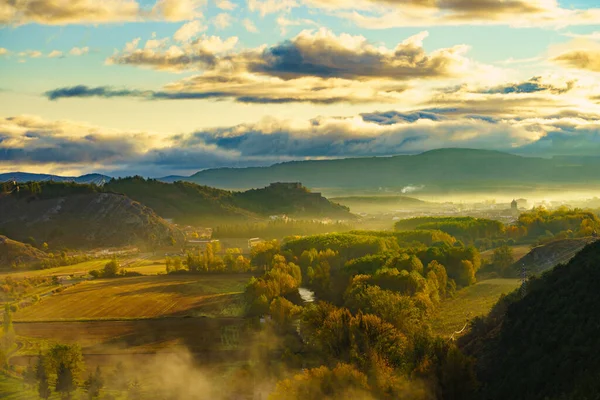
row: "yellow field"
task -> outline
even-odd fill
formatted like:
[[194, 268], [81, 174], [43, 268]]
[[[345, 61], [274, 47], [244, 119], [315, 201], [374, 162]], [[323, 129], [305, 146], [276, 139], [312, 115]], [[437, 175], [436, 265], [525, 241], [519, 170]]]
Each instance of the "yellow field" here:
[[165, 316], [199, 315], [222, 316], [235, 316], [241, 313], [239, 298], [250, 276], [238, 274], [234, 275], [186, 276], [149, 276], [125, 278], [105, 279], [87, 281], [66, 289], [62, 292], [43, 299], [39, 303], [20, 310], [14, 315], [15, 321], [59, 321], [82, 320], [123, 319], [149, 318]]
[[503, 293], [508, 294], [520, 286], [520, 279], [490, 279], [478, 283], [472, 286], [462, 289], [456, 293], [454, 298], [442, 301], [432, 322], [432, 327], [435, 333], [448, 338], [454, 332], [461, 330], [467, 321], [475, 317], [487, 314]]

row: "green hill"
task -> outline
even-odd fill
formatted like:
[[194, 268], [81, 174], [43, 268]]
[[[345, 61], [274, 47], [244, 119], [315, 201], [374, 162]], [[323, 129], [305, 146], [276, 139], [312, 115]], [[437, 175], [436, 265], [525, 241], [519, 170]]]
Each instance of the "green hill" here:
[[137, 245], [170, 245], [173, 239], [177, 242], [184, 241], [183, 235], [170, 224], [160, 217], [151, 209], [123, 195], [104, 192], [97, 186], [72, 183], [46, 182], [34, 182], [26, 184], [20, 184], [17, 190], [0, 194], [0, 231], [10, 237], [21, 240], [32, 236], [38, 243], [47, 242], [52, 246], [83, 247]]
[[188, 224], [207, 224], [227, 222], [237, 222], [247, 220], [260, 220], [271, 215], [286, 214], [291, 217], [304, 218], [323, 218], [346, 219], [354, 218], [347, 208], [331, 202], [318, 193], [313, 193], [298, 183], [274, 183], [264, 188], [240, 192], [233, 192], [185, 182], [166, 183], [155, 180], [134, 177], [111, 180], [104, 186], [104, 190], [121, 193], [150, 207], [164, 218], [172, 218], [178, 222]]
[[600, 350], [598, 308], [600, 301], [600, 241], [587, 246], [566, 265], [560, 265], [528, 283], [525, 297], [515, 292], [500, 301], [486, 318], [476, 319], [469, 334], [459, 340], [461, 347], [468, 353], [476, 357], [478, 378], [482, 385], [478, 399], [548, 400], [569, 399], [597, 399], [600, 392]]
[[278, 164], [267, 167], [209, 169], [197, 173], [187, 178], [177, 178], [209, 186], [232, 189], [245, 189], [265, 186], [272, 182], [285, 181], [299, 181], [311, 188], [352, 189], [376, 189], [383, 187], [395, 189], [399, 192], [404, 188], [412, 186], [423, 186], [423, 191], [439, 193], [467, 191], [502, 191], [510, 189], [536, 188], [564, 184], [581, 185], [600, 184], [600, 178], [595, 172], [599, 161], [592, 159], [565, 159], [561, 158], [549, 159], [519, 156], [496, 151], [468, 149], [439, 149], [415, 155], [402, 155], [390, 157], [352, 158], [345, 159], [296, 161]]

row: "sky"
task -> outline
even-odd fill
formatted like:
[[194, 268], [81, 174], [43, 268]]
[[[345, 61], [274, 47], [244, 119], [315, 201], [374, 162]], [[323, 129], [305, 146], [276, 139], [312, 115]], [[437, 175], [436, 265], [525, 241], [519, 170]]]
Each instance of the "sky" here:
[[530, 156], [600, 156], [600, 4], [595, 0], [55, 0], [0, 0], [0, 172], [19, 171], [73, 175], [97, 172], [120, 176], [136, 174], [145, 176], [188, 175], [206, 168], [255, 166], [295, 160], [413, 154], [444, 147], [492, 149]]

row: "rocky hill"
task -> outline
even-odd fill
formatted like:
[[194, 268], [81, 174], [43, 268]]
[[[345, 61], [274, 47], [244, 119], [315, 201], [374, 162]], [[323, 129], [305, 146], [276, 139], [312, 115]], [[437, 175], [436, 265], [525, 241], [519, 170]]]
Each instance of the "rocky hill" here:
[[184, 239], [183, 235], [170, 224], [160, 217], [151, 209], [123, 195], [112, 193], [101, 192], [97, 187], [89, 185], [63, 184], [51, 182], [20, 186], [20, 190], [0, 195], [0, 231], [10, 237], [23, 240], [28, 237], [33, 237], [38, 243], [46, 242], [53, 246], [84, 247], [138, 245], [168, 245], [174, 240], [181, 243]]

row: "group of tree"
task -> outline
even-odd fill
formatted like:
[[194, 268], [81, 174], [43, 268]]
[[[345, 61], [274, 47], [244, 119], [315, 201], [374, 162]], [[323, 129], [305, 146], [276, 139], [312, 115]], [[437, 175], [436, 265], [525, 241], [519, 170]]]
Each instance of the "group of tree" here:
[[577, 208], [573, 209], [565, 207], [561, 207], [555, 210], [549, 210], [542, 207], [538, 207], [521, 214], [516, 222], [516, 226], [520, 228], [526, 238], [539, 240], [557, 238], [580, 237], [591, 236], [600, 229], [600, 220], [594, 212]]
[[[452, 294], [456, 287], [473, 284], [475, 271], [481, 264], [477, 250], [463, 245], [448, 234], [439, 231], [406, 233], [401, 235], [394, 233], [354, 231], [350, 233], [321, 235], [289, 239], [282, 245], [276, 242], [267, 242], [254, 252], [251, 262], [266, 273], [250, 280], [245, 292], [248, 316], [270, 316], [279, 333], [294, 331], [299, 333], [303, 367], [309, 367], [293, 378], [280, 381], [272, 395], [273, 399], [324, 398], [331, 399], [347, 396], [358, 398], [469, 399], [476, 387], [472, 360], [451, 344], [430, 334], [427, 325], [429, 318], [443, 299]], [[305, 304], [298, 300], [297, 292], [300, 285], [312, 289], [319, 300], [315, 303]]]
[[492, 239], [504, 236], [505, 230], [504, 224], [499, 221], [481, 218], [467, 217], [417, 217], [397, 221], [394, 228], [399, 231], [410, 230], [440, 230], [468, 244], [474, 244], [476, 239]]
[[245, 273], [252, 270], [250, 260], [243, 255], [241, 249], [233, 248], [226, 249], [223, 255], [220, 243], [216, 241], [207, 243], [205, 248], [194, 251], [188, 251], [185, 257], [166, 257], [166, 271], [168, 274], [185, 272], [194, 273]]
[[349, 231], [353, 228], [351, 224], [340, 222], [326, 223], [321, 221], [303, 220], [292, 220], [278, 219], [273, 221], [261, 222], [250, 222], [243, 224], [238, 224], [220, 225], [213, 228], [212, 238], [244, 238], [259, 237], [267, 239], [274, 239], [296, 235], [310, 235], [337, 232], [344, 232]]

